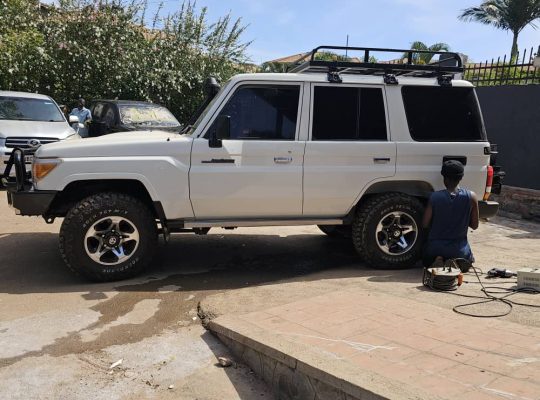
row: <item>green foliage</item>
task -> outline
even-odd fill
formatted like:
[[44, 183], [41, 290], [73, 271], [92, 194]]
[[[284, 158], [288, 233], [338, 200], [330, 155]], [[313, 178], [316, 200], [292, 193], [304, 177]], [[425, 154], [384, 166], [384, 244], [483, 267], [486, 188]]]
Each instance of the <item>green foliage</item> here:
[[540, 18], [540, 0], [487, 0], [478, 6], [468, 8], [462, 11], [458, 18], [465, 21], [474, 21], [493, 26], [499, 29], [513, 32], [513, 40], [511, 54], [511, 58], [515, 57], [518, 51], [518, 47], [517, 43], [519, 34], [528, 24], [536, 29], [535, 21]]
[[245, 50], [249, 44], [241, 42], [241, 36], [245, 29], [240, 19], [234, 20], [228, 14], [214, 23], [207, 22], [206, 8], [198, 10], [194, 2], [185, 1], [177, 12], [162, 17], [159, 12], [154, 15], [152, 28], [145, 25], [147, 6], [140, 0], [61, 0], [58, 7], [37, 12], [37, 5], [27, 0], [0, 0], [0, 84], [3, 89], [38, 92], [50, 95], [60, 103], [71, 104], [80, 96], [87, 99], [112, 98], [153, 101], [167, 106], [181, 121], [185, 121], [203, 99], [202, 83], [207, 76], [212, 75], [222, 81], [241, 71], [246, 60]]
[[[444, 51], [449, 51], [450, 49], [449, 45], [445, 43], [436, 43], [430, 46], [427, 45], [420, 41], [416, 41], [411, 44], [411, 49], [414, 50], [435, 52]], [[412, 54], [412, 62], [415, 64], [429, 64], [432, 60], [434, 53], [425, 53], [421, 54]], [[403, 58], [408, 58], [408, 53], [403, 54]]]
[[536, 69], [529, 65], [523, 65], [507, 63], [501, 63], [480, 66], [478, 65], [466, 68], [464, 76], [464, 79], [468, 80], [477, 86], [496, 86], [509, 84], [514, 85], [530, 84], [540, 80], [540, 70]]

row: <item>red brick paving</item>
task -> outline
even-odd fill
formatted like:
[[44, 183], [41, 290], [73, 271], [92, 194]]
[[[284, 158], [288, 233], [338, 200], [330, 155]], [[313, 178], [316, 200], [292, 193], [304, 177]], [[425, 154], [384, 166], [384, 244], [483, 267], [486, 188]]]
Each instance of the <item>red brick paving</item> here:
[[338, 359], [354, 368], [369, 370], [383, 376], [447, 399], [474, 400], [492, 399], [540, 400], [540, 329], [495, 319], [474, 318], [459, 315], [449, 310], [407, 299], [371, 291], [349, 290], [311, 298], [260, 312], [251, 313], [240, 317], [293, 343], [303, 343], [321, 356]]

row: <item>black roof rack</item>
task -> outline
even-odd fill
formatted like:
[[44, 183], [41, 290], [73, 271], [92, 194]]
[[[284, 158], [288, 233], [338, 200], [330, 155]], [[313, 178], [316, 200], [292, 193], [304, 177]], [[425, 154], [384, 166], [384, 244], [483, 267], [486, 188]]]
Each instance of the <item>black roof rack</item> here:
[[[452, 79], [453, 75], [464, 72], [461, 56], [457, 52], [425, 51], [406, 49], [394, 49], [339, 46], [320, 46], [312, 50], [309, 60], [294, 67], [287, 72], [294, 73], [328, 73], [328, 80], [335, 82], [340, 82], [339, 74], [383, 75], [389, 83], [397, 83], [396, 76], [435, 77], [441, 78], [438, 82], [443, 84]], [[363, 57], [359, 61], [349, 58], [345, 61], [336, 60], [330, 61], [317, 60], [315, 55], [322, 50], [361, 51]], [[400, 54], [398, 59], [388, 62], [369, 62], [374, 53], [389, 53]], [[422, 54], [439, 55], [439, 60], [428, 64], [414, 63], [415, 55]], [[407, 55], [406, 59], [400, 58], [405, 54]]]

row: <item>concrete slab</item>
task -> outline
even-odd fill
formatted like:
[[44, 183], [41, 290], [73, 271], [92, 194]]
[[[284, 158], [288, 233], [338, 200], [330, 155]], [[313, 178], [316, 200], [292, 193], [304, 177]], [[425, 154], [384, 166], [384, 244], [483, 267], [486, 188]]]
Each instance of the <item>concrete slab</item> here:
[[[299, 398], [396, 399], [453, 399], [458, 398], [540, 400], [540, 329], [497, 319], [473, 318], [459, 315], [447, 309], [389, 294], [355, 288], [338, 291], [263, 310], [235, 316], [229, 314], [210, 321], [209, 328], [274, 388], [280, 398], [291, 399]], [[299, 397], [298, 392], [307, 383], [314, 393], [314, 397]], [[273, 372], [262, 371], [261, 365], [273, 365]], [[301, 385], [286, 384], [295, 380], [305, 382]]]

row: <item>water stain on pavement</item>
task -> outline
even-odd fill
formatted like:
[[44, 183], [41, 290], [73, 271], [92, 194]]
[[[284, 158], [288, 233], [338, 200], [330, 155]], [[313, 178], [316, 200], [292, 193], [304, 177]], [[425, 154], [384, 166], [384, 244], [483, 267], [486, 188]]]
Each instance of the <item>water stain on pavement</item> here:
[[[134, 343], [158, 334], [166, 329], [172, 329], [198, 323], [196, 316], [197, 304], [208, 295], [230, 289], [273, 283], [279, 280], [295, 278], [320, 269], [324, 260], [308, 261], [300, 257], [284, 266], [281, 262], [283, 258], [279, 255], [270, 255], [263, 257], [248, 257], [237, 254], [222, 262], [216, 264], [209, 270], [200, 273], [176, 274], [160, 279], [146, 280], [145, 282], [118, 286], [115, 290], [117, 294], [100, 302], [88, 309], [100, 314], [98, 320], [84, 327], [59, 338], [39, 349], [34, 349], [19, 355], [0, 359], [0, 368], [11, 365], [25, 358], [46, 355], [58, 357], [70, 354], [80, 354], [87, 351], [98, 351], [114, 345]], [[94, 299], [94, 295], [91, 291], [83, 297]], [[104, 293], [97, 292], [96, 296], [101, 298]], [[327, 255], [335, 262], [334, 254]]]

